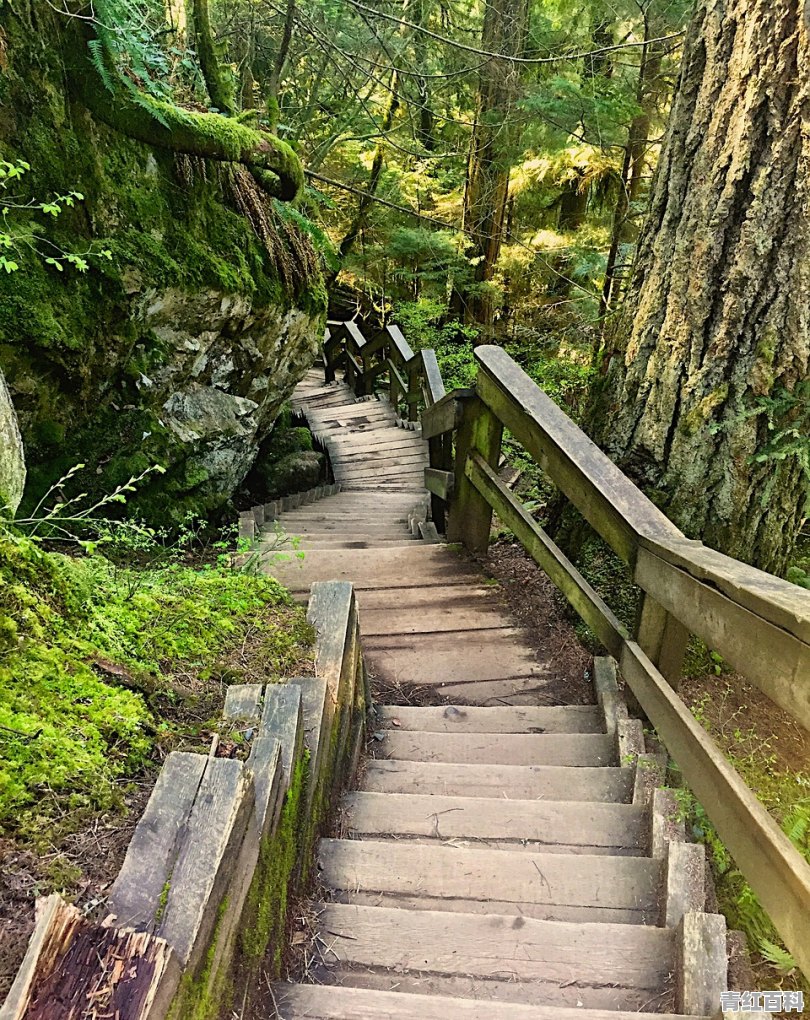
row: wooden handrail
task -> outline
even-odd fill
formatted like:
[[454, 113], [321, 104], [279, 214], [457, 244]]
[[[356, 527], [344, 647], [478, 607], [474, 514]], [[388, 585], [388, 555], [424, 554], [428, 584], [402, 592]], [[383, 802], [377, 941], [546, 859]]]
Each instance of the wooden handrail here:
[[[521, 369], [501, 348], [487, 346], [475, 349], [479, 370], [475, 391], [453, 391], [423, 414], [423, 433], [455, 438], [455, 485], [450, 487], [448, 534], [478, 552], [486, 549], [493, 509], [545, 571], [621, 666], [625, 681], [666, 746], [799, 965], [810, 976], [810, 866], [783, 833], [677, 694], [680, 665], [688, 636], [695, 633], [804, 726], [810, 729], [810, 593], [686, 538]], [[501, 480], [496, 470], [503, 426], [508, 429], [584, 517], [630, 567], [643, 599], [636, 637], [630, 636], [615, 615]]]
[[[802, 725], [810, 730], [810, 593], [687, 538], [499, 347], [486, 346], [475, 349], [479, 370], [475, 388], [446, 393], [433, 350], [412, 353], [396, 327], [388, 327], [361, 348], [345, 324], [330, 324], [324, 347], [326, 374], [342, 364], [357, 393], [372, 392], [376, 378], [387, 373], [392, 403], [405, 402], [412, 421], [421, 402], [422, 435], [429, 443], [430, 463], [424, 482], [431, 494], [434, 523], [449, 536], [477, 553], [487, 550], [493, 509], [550, 577], [621, 667], [627, 684], [658, 733], [800, 967], [810, 977], [810, 868], [676, 693], [682, 660], [690, 633], [700, 637]], [[583, 516], [628, 565], [643, 596], [635, 635], [631, 635], [604, 601], [498, 477], [497, 468], [504, 427], [520, 443]], [[354, 367], [359, 355], [362, 373]]]
[[359, 397], [374, 393], [376, 380], [386, 375], [392, 405], [405, 404], [408, 419], [415, 422], [418, 418], [420, 406], [427, 409], [444, 397], [446, 392], [435, 353], [432, 349], [424, 349], [414, 353], [398, 326], [390, 323], [367, 337], [357, 322], [329, 320], [325, 331], [322, 354], [327, 381], [334, 381], [336, 368], [344, 367], [346, 381]]

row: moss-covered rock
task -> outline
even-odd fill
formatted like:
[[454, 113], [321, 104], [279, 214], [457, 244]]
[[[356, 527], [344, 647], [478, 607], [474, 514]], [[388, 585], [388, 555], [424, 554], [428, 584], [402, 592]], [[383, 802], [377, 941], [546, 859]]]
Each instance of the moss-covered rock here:
[[89, 271], [59, 270], [28, 249], [19, 254], [20, 271], [0, 278], [0, 359], [17, 411], [31, 470], [29, 492], [33, 500], [75, 462], [88, 463], [87, 477], [77, 480], [83, 489], [106, 490], [155, 461], [167, 468], [166, 476], [153, 475], [140, 503], [161, 516], [181, 518], [190, 507], [212, 509], [224, 503], [247, 473], [284, 400], [314, 358], [325, 312], [324, 284], [308, 241], [277, 207], [267, 206], [260, 230], [246, 214], [245, 181], [230, 166], [150, 148], [97, 123], [80, 102], [66, 95], [63, 49], [74, 42], [68, 20], [46, 4], [0, 5], [0, 46], [5, 64], [0, 80], [0, 158], [25, 160], [32, 167], [19, 184], [20, 198], [41, 200], [76, 189], [85, 197], [51, 223], [29, 212], [19, 224], [43, 239], [38, 248], [86, 253]]

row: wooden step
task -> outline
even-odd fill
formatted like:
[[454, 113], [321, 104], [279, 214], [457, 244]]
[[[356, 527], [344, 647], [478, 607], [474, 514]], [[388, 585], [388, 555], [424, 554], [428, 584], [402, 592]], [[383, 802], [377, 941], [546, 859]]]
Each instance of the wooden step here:
[[379, 757], [416, 761], [477, 764], [583, 766], [618, 765], [613, 737], [602, 733], [498, 733], [476, 732], [427, 732], [386, 729], [382, 740], [375, 745], [375, 754]]
[[395, 538], [384, 539], [376, 537], [366, 537], [359, 535], [353, 538], [349, 535], [341, 536], [330, 535], [321, 537], [305, 536], [300, 540], [299, 549], [305, 552], [327, 549], [349, 549], [360, 550], [380, 548], [403, 548], [419, 541], [415, 536], [404, 533]]
[[329, 950], [327, 959], [338, 962], [340, 984], [354, 984], [353, 967], [379, 974], [393, 986], [405, 975], [429, 972], [433, 988], [441, 987], [441, 979], [460, 979], [469, 986], [472, 998], [483, 997], [474, 989], [489, 982], [512, 986], [512, 1001], [585, 1008], [640, 1009], [657, 1000], [672, 982], [675, 968], [675, 931], [638, 925], [575, 923], [493, 914], [486, 916], [332, 903], [321, 906], [320, 929]]
[[285, 514], [281, 521], [288, 533], [303, 536], [310, 536], [323, 537], [329, 535], [336, 537], [343, 537], [354, 534], [358, 534], [365, 538], [394, 538], [409, 534], [407, 527], [397, 523], [388, 521], [373, 524], [366, 522], [360, 523], [353, 520], [348, 520], [337, 522], [333, 520], [319, 521], [290, 521]]
[[433, 763], [397, 760], [371, 759], [365, 764], [360, 785], [362, 790], [381, 793], [421, 794], [430, 796], [511, 798], [525, 800], [556, 800], [628, 803], [632, 801], [635, 770], [631, 768], [573, 768], [531, 765], [525, 766]]
[[422, 609], [397, 606], [366, 611], [363, 620], [363, 634], [367, 637], [391, 635], [424, 634], [457, 631], [485, 631], [512, 627], [513, 620], [497, 607], [497, 604], [478, 603], [467, 607], [455, 606], [432, 609], [429, 613]]
[[344, 796], [346, 831], [356, 836], [389, 836], [399, 838], [484, 841], [489, 847], [516, 850], [527, 849], [557, 853], [613, 854], [642, 856], [647, 852], [649, 822], [646, 811], [642, 807], [630, 804], [574, 801], [550, 801], [356, 792]]
[[[555, 1005], [533, 1005], [428, 995], [331, 985], [308, 985], [277, 983], [274, 987], [274, 995], [284, 1020], [684, 1020], [679, 1016], [672, 1014], [603, 1009], [568, 1008]], [[707, 1016], [690, 1020], [710, 1020]]]
[[480, 580], [480, 573], [441, 546], [415, 544], [413, 549], [400, 549], [369, 551], [360, 551], [349, 559], [342, 552], [325, 550], [308, 554], [304, 560], [292, 560], [272, 564], [269, 572], [293, 590], [307, 590], [314, 581], [326, 579], [352, 581], [356, 589], [373, 588], [389, 589], [442, 582], [443, 586], [452, 583], [470, 583]]
[[[376, 709], [378, 726], [402, 730], [442, 733], [527, 733], [531, 734], [554, 733], [604, 733], [604, 716], [598, 706], [523, 707], [437, 706], [423, 707], [378, 705]], [[365, 607], [363, 618], [363, 629], [365, 634], [370, 613]]]
[[342, 903], [483, 914], [505, 914], [554, 920], [658, 925], [663, 862], [648, 858], [621, 856], [570, 856], [530, 853], [513, 855], [507, 851], [437, 845], [412, 845], [388, 841], [325, 839], [320, 846], [321, 881], [340, 896]]
[[[377, 661], [385, 679], [403, 679], [421, 685], [457, 687], [457, 694], [462, 695], [464, 685], [485, 680], [538, 675], [545, 676], [549, 671], [527, 639], [525, 632], [516, 627], [504, 627], [482, 633], [471, 631], [453, 631], [445, 633], [369, 636], [363, 638], [367, 654]], [[442, 551], [442, 546], [432, 545], [438, 556]], [[452, 553], [446, 553], [448, 567], [452, 562]]]

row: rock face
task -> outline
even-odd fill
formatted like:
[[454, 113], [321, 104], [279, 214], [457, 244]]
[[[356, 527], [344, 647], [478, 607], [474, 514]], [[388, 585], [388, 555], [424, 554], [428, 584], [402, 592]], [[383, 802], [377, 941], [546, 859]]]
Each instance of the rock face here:
[[299, 379], [315, 359], [322, 326], [320, 316], [294, 309], [271, 306], [255, 309], [248, 297], [206, 290], [190, 294], [172, 290], [159, 293], [151, 290], [142, 296], [136, 313], [168, 350], [167, 360], [150, 376], [142, 375], [137, 383], [142, 403], [152, 408], [165, 428], [175, 470], [181, 465], [186, 477], [198, 477], [208, 501], [228, 498], [243, 480], [255, 460], [258, 448]]
[[26, 474], [22, 441], [13, 404], [2, 372], [0, 372], [0, 516], [12, 514], [16, 511], [22, 497]]
[[31, 167], [14, 186], [21, 203], [75, 190], [83, 196], [53, 224], [32, 211], [9, 225], [30, 228], [65, 252], [86, 252], [87, 272], [81, 273], [67, 265], [62, 273], [24, 246], [15, 257], [20, 271], [0, 274], [0, 359], [24, 441], [29, 476], [23, 505], [36, 500], [78, 463], [87, 466], [66, 485], [67, 497], [83, 492], [96, 499], [159, 465], [164, 473], [149, 472], [121, 508], [157, 524], [182, 522], [188, 513], [215, 514], [239, 487], [294, 386], [314, 360], [327, 308], [321, 264], [308, 233], [280, 207], [244, 190], [250, 187], [228, 167], [150, 147], [98, 123], [81, 103], [65, 94], [68, 20], [47, 4], [23, 5], [20, 12], [0, 3], [0, 57], [6, 60], [0, 75], [0, 139], [4, 158], [23, 160]]

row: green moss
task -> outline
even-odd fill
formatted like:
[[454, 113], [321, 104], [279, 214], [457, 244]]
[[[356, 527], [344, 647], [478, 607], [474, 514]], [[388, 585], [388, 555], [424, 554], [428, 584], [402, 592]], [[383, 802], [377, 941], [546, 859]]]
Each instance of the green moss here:
[[[143, 695], [192, 672], [203, 678], [224, 652], [241, 641], [245, 628], [274, 605], [279, 624], [269, 624], [265, 640], [268, 659], [280, 673], [296, 662], [309, 632], [302, 609], [293, 606], [289, 594], [272, 578], [216, 569], [199, 570], [178, 566], [141, 571], [117, 567], [100, 557], [74, 559], [43, 552], [35, 543], [0, 531], [0, 728], [0, 825], [6, 834], [33, 841], [53, 837], [53, 825], [80, 827], [88, 814], [115, 807], [120, 799], [120, 779], [142, 770], [159, 732]], [[114, 669], [120, 670], [131, 690], [114, 685]], [[112, 673], [92, 668], [97, 661], [114, 664]]]
[[247, 897], [245, 919], [240, 931], [240, 947], [246, 974], [254, 974], [262, 962], [271, 968], [271, 977], [279, 977], [284, 949], [289, 897], [296, 884], [304, 830], [309, 778], [309, 756], [307, 751], [300, 756], [293, 769], [277, 829], [271, 838], [263, 842], [256, 872]]
[[[112, 453], [119, 466], [140, 448], [140, 434], [151, 432], [148, 453], [161, 464], [182, 459], [170, 435], [157, 442], [152, 424], [124, 444], [111, 442], [120, 431], [117, 415], [131, 419], [130, 408], [159, 422], [164, 395], [137, 388], [142, 376], [150, 377], [173, 353], [143, 321], [142, 308], [151, 291], [173, 290], [181, 294], [203, 290], [248, 296], [257, 312], [296, 305], [319, 316], [326, 311], [326, 298], [319, 272], [303, 272], [286, 237], [278, 234], [279, 253], [272, 255], [235, 204], [229, 166], [141, 144], [105, 126], [64, 94], [65, 68], [58, 45], [42, 50], [39, 38], [65, 38], [67, 22], [46, 8], [38, 12], [37, 34], [7, 5], [0, 5], [0, 26], [9, 60], [0, 79], [0, 106], [8, 112], [0, 125], [0, 153], [5, 158], [26, 160], [32, 168], [21, 183], [21, 200], [79, 189], [86, 198], [54, 220], [21, 212], [18, 221], [66, 251], [111, 251], [112, 260], [89, 255], [89, 272], [57, 271], [26, 250], [20, 255], [21, 272], [0, 275], [0, 359], [20, 416], [30, 470], [30, 493], [37, 496], [76, 462], [107, 465]], [[174, 111], [172, 115], [233, 153], [260, 140], [280, 168], [292, 172], [300, 163], [289, 145], [225, 117]], [[179, 475], [164, 479], [147, 509], [165, 520], [169, 497], [182, 492], [179, 519], [196, 500]], [[282, 281], [276, 260], [300, 267]], [[108, 484], [106, 468], [98, 484]]]
[[223, 937], [222, 927], [229, 905], [228, 896], [220, 904], [208, 949], [201, 967], [196, 975], [188, 972], [184, 975], [168, 1015], [169, 1020], [214, 1020], [226, 1010], [232, 999], [232, 981], [228, 969], [221, 967], [214, 973], [214, 967], [220, 948], [220, 942]]
[[701, 400], [683, 417], [681, 427], [687, 435], [694, 435], [704, 427], [716, 409], [724, 404], [728, 398], [729, 392], [728, 383], [724, 383], [708, 394]]

